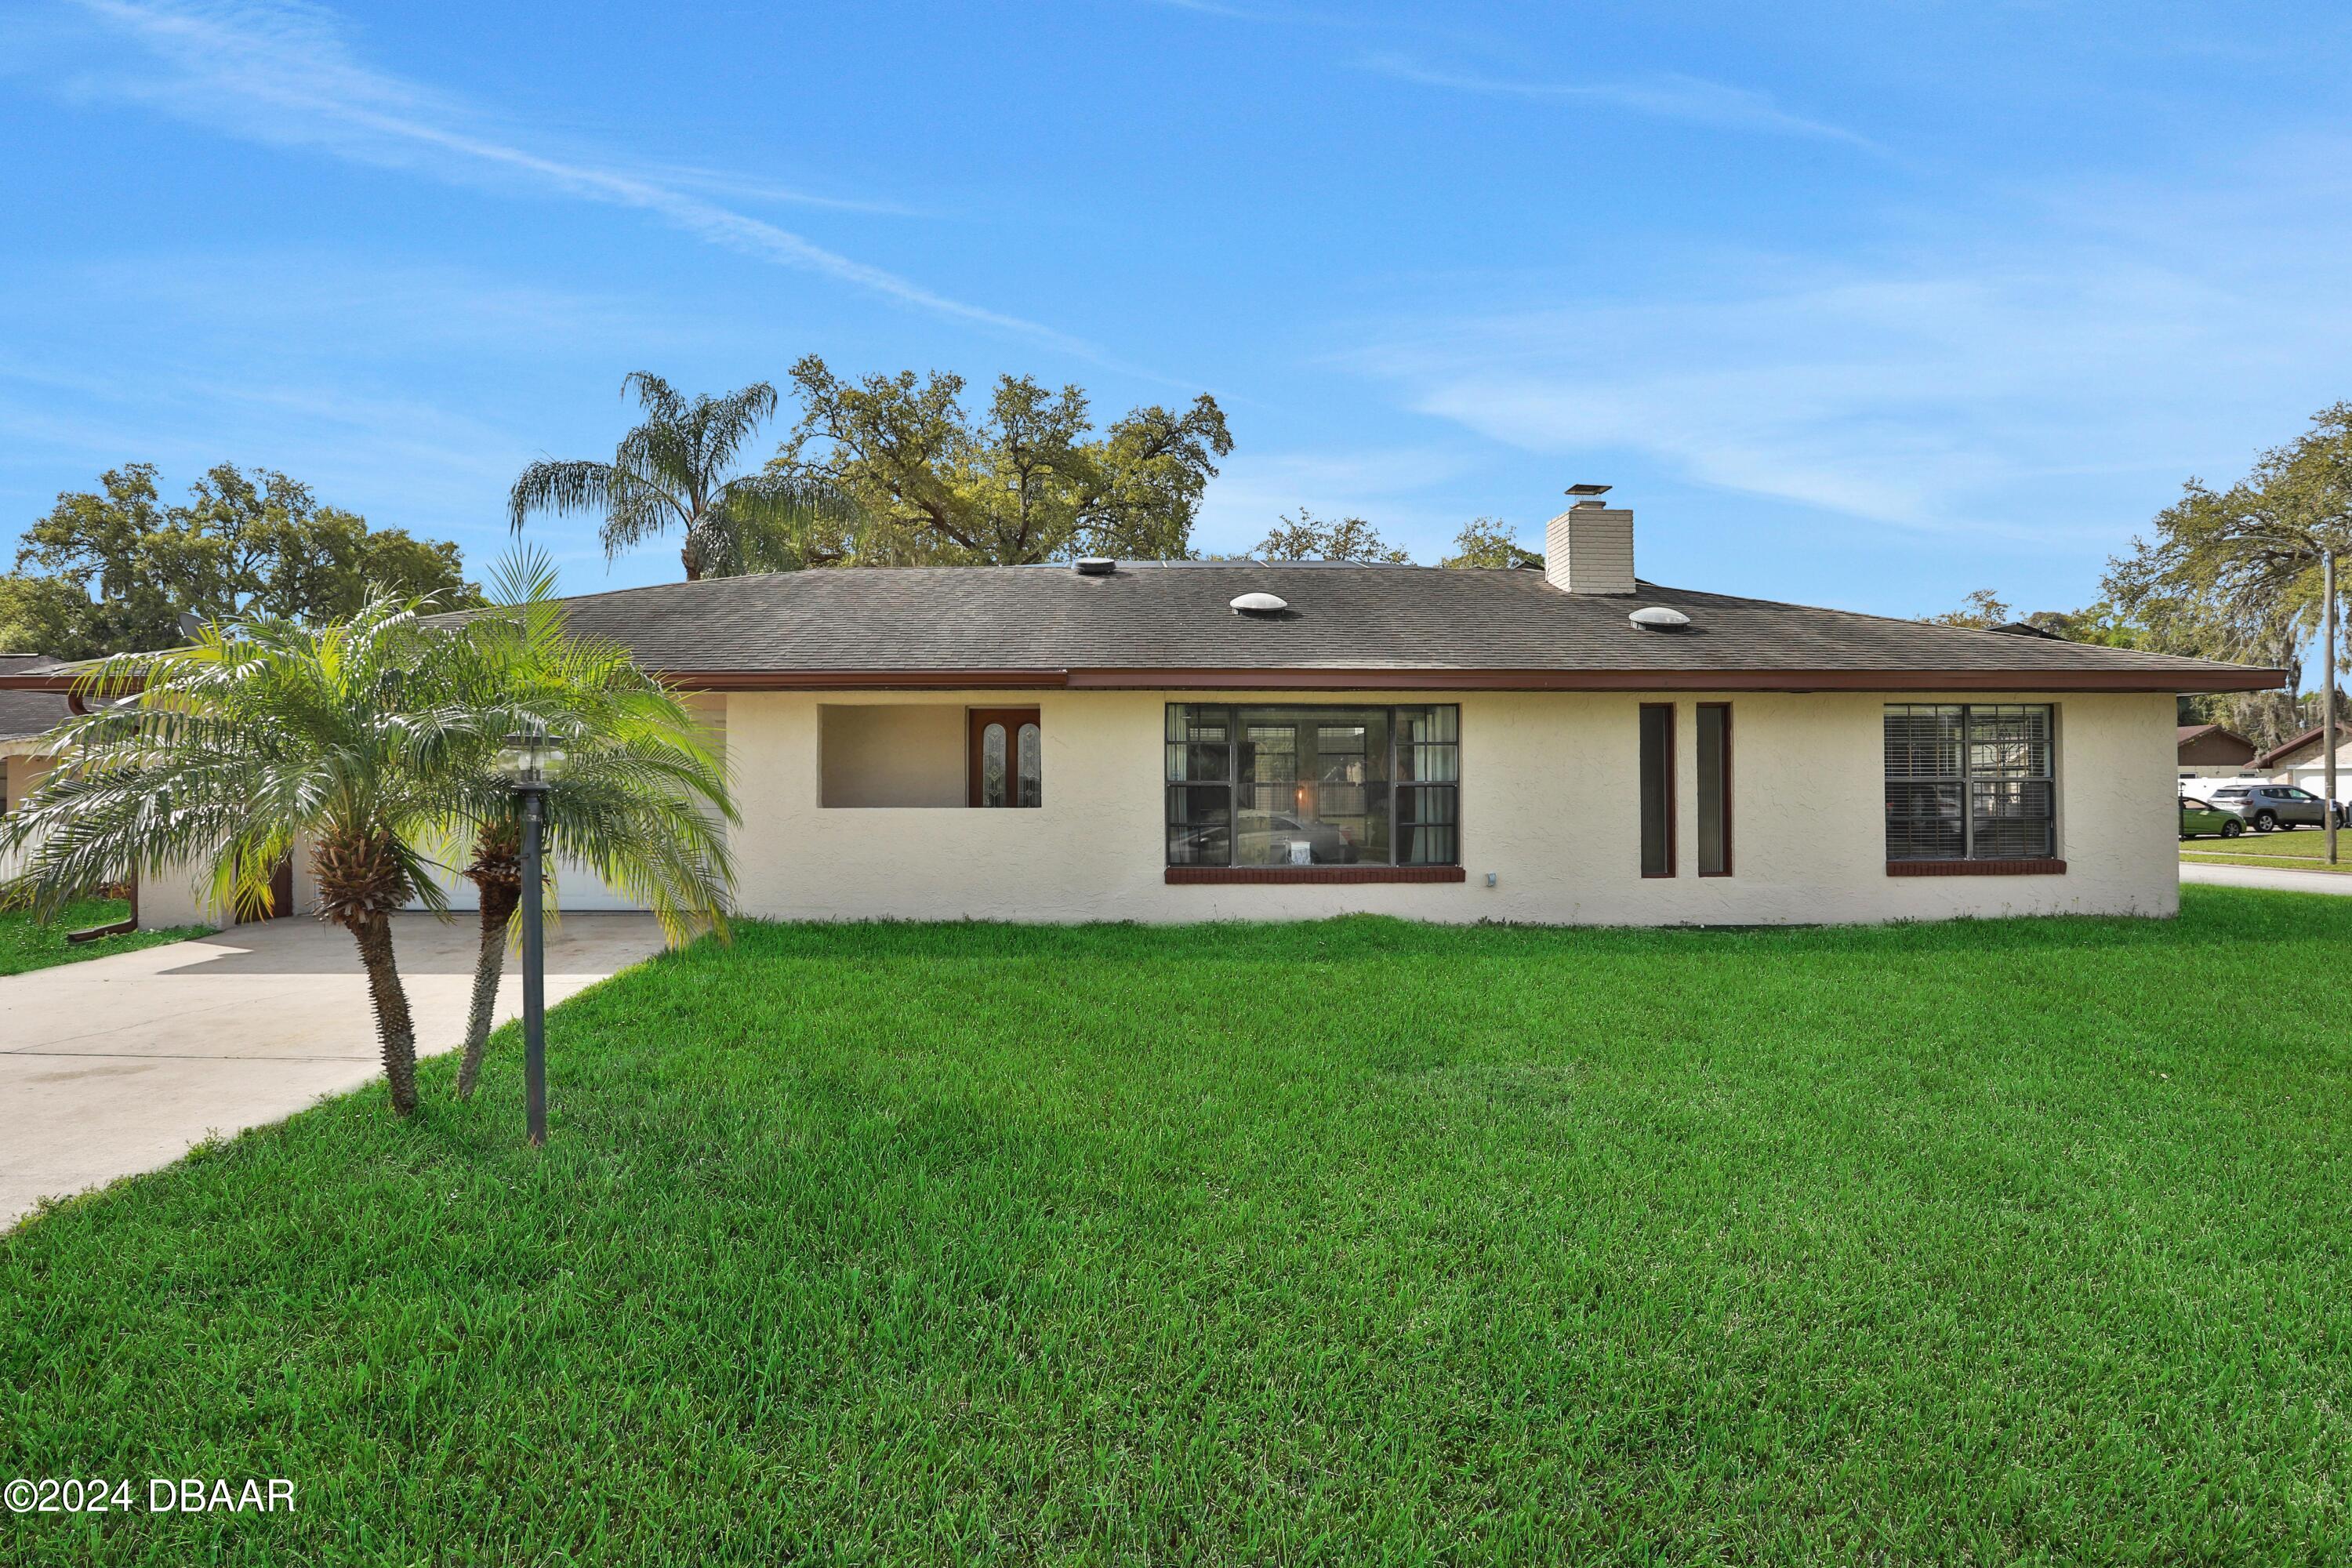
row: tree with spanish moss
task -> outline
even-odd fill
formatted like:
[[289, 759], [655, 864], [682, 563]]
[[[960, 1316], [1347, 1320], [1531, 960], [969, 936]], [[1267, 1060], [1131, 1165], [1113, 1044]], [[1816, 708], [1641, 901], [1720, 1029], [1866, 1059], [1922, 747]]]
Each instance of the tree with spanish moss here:
[[964, 379], [943, 373], [842, 379], [814, 354], [794, 364], [790, 376], [803, 413], [769, 468], [779, 479], [835, 487], [855, 502], [855, 513], [807, 555], [812, 565], [1023, 564], [1090, 555], [1148, 559], [1184, 558], [1204, 486], [1233, 445], [1221, 408], [1204, 393], [1181, 411], [1158, 405], [1139, 406], [1097, 432], [1086, 392], [1074, 384], [1051, 393], [1030, 376], [1002, 375], [977, 417], [963, 407]]
[[2215, 716], [2265, 745], [2276, 744], [2303, 726], [2294, 693], [2301, 688], [2303, 651], [2317, 633], [2328, 687], [2343, 655], [2341, 633], [2329, 648], [2330, 608], [2323, 587], [2330, 555], [2341, 572], [2345, 550], [2352, 544], [2352, 402], [2322, 410], [2297, 440], [2262, 453], [2244, 478], [2221, 489], [2190, 479], [2179, 500], [2156, 516], [2154, 538], [2135, 538], [2128, 552], [2111, 561], [2105, 585], [2107, 597], [2123, 615], [2147, 628], [2147, 646], [2160, 651], [2256, 662], [2288, 670], [2287, 689], [2230, 697]]
[[1302, 505], [1295, 516], [1285, 513], [1252, 553], [1257, 558], [1271, 561], [1319, 560], [1385, 564], [1411, 564], [1410, 552], [1389, 544], [1371, 523], [1360, 517], [1319, 518]]

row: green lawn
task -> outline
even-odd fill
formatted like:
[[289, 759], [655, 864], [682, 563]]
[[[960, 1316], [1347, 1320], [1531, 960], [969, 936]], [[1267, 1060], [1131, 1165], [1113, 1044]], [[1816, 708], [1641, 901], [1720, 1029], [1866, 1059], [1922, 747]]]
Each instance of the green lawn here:
[[131, 912], [127, 900], [94, 899], [74, 901], [54, 921], [43, 924], [24, 910], [0, 911], [0, 977], [177, 941], [200, 933], [200, 928], [172, 928], [143, 930], [79, 944], [68, 944], [67, 933], [123, 920]]
[[2322, 830], [2308, 827], [2262, 834], [2250, 831], [2231, 839], [2206, 836], [2179, 842], [2183, 860], [2241, 864], [2284, 868], [2352, 872], [2352, 829], [2339, 829], [2339, 863], [2332, 868], [2325, 860], [2325, 835]]
[[2179, 921], [2084, 921], [1712, 933], [1423, 928], [1370, 919], [1279, 928], [758, 927], [640, 969], [564, 1006], [551, 1023], [553, 1142], [523, 1149], [511, 1030], [474, 1106], [448, 1103], [449, 1061], [432, 1064], [424, 1122], [394, 1126], [375, 1089], [52, 1212], [0, 1245], [0, 1439], [9, 1474], [294, 1479], [294, 1515], [6, 1520], [8, 1562], [1519, 1563], [2311, 1562], [2352, 1556], [2352, 1026], [2340, 1005], [2352, 901], [2189, 887]]

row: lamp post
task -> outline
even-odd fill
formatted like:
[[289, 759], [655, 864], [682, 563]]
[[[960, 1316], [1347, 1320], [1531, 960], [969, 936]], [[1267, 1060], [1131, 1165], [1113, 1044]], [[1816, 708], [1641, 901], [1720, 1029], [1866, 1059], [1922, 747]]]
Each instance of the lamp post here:
[[522, 816], [521, 855], [522, 982], [528, 1141], [536, 1147], [546, 1142], [546, 1110], [542, 909], [542, 846], [548, 770], [562, 754], [551, 747], [544, 730], [535, 726], [530, 731], [509, 733], [499, 766], [520, 799]]

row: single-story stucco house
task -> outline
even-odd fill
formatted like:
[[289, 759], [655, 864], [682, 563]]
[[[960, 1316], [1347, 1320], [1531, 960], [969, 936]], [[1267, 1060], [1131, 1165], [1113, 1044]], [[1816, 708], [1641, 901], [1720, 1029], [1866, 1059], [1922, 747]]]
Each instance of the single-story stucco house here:
[[[13, 811], [37, 785], [48, 768], [47, 733], [67, 718], [69, 711], [67, 696], [57, 690], [16, 690], [0, 689], [0, 812]], [[57, 660], [38, 654], [0, 652], [0, 678], [15, 675], [37, 676], [60, 668]], [[16, 868], [6, 856], [0, 854], [0, 878], [5, 878]]]
[[572, 628], [626, 643], [639, 661], [690, 690], [725, 753], [743, 822], [734, 839], [744, 912], [785, 919], [980, 918], [1022, 921], [1297, 919], [1369, 910], [1427, 920], [1650, 924], [1860, 921], [2026, 913], [2172, 913], [2177, 906], [2174, 694], [2272, 688], [2278, 671], [1664, 587], [1636, 579], [1633, 512], [1587, 499], [1550, 521], [1544, 567], [1496, 570], [1241, 562], [1084, 562], [1045, 566], [835, 570], [719, 579], [591, 595], [568, 601]]

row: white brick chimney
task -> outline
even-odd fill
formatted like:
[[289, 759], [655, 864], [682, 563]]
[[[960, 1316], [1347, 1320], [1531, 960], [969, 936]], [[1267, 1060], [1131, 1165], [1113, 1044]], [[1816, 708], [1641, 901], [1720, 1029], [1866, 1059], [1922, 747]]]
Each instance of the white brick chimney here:
[[1630, 595], [1635, 592], [1633, 515], [1631, 509], [1608, 507], [1600, 498], [1611, 488], [1605, 485], [1580, 484], [1570, 488], [1570, 508], [1550, 520], [1546, 530], [1546, 578], [1556, 587], [1573, 594]]

